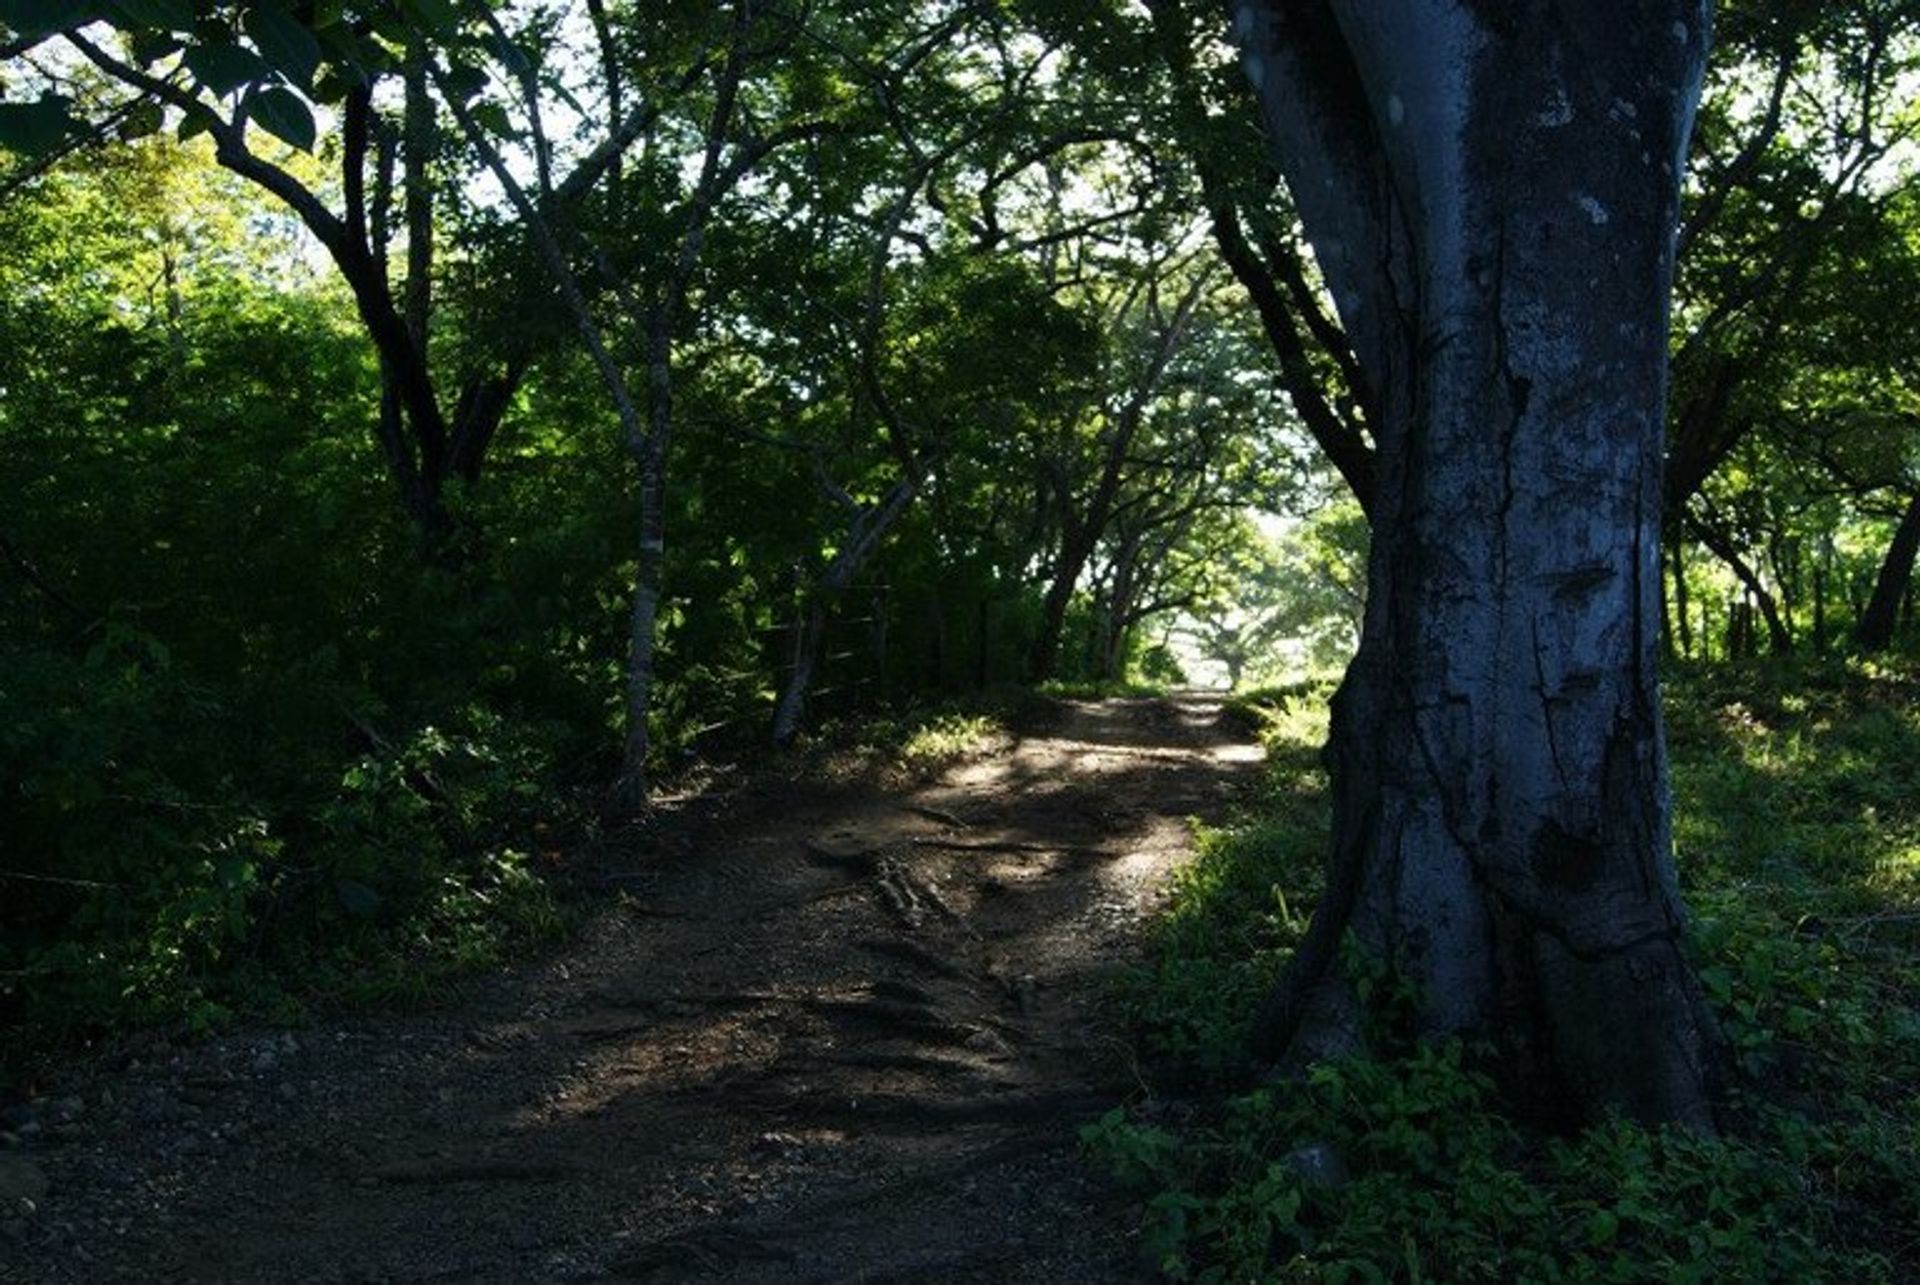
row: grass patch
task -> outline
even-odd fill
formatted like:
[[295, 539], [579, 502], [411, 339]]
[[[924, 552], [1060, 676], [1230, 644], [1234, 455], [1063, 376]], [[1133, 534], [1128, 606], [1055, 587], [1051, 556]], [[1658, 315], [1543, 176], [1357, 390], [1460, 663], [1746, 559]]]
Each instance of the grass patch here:
[[947, 767], [1005, 745], [1031, 696], [1017, 688], [991, 691], [963, 702], [909, 706], [889, 712], [872, 713], [826, 726], [809, 745], [805, 774], [826, 783], [860, 781], [881, 786], [905, 786], [929, 780]]
[[[1560, 1140], [1525, 1132], [1506, 1117], [1471, 1048], [1429, 1042], [1385, 1058], [1320, 1065], [1303, 1081], [1194, 1102], [1149, 1098], [1084, 1130], [1091, 1155], [1145, 1199], [1145, 1238], [1155, 1266], [1176, 1280], [1539, 1281], [1908, 1280], [1920, 1273], [1920, 1036], [1915, 981], [1920, 949], [1920, 683], [1872, 666], [1800, 665], [1675, 674], [1667, 700], [1676, 798], [1675, 837], [1703, 978], [1743, 1071], [1738, 1128], [1719, 1140], [1613, 1122]], [[1248, 705], [1265, 721], [1272, 765], [1256, 821], [1204, 837], [1199, 858], [1179, 879], [1152, 958], [1124, 984], [1144, 1049], [1162, 1084], [1213, 1084], [1240, 1066], [1239, 1040], [1255, 1004], [1305, 927], [1326, 842], [1326, 785], [1314, 751], [1325, 732], [1320, 695], [1296, 690]]]
[[1099, 700], [1127, 697], [1157, 697], [1167, 695], [1167, 684], [1129, 680], [1056, 680], [1042, 682], [1034, 690], [1043, 696], [1064, 700]]
[[955, 762], [981, 752], [1005, 734], [1004, 726], [995, 714], [951, 712], [932, 716], [912, 728], [901, 744], [898, 757], [900, 765], [916, 776], [930, 775]]

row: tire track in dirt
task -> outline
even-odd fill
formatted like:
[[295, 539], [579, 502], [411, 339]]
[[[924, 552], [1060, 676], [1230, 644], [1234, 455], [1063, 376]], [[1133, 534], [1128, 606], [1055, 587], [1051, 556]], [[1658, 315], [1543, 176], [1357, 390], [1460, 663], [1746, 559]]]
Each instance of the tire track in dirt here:
[[339, 1022], [296, 1035], [244, 1034], [77, 1075], [62, 1091], [82, 1105], [70, 1129], [31, 1157], [50, 1182], [38, 1212], [0, 1237], [0, 1280], [187, 1280], [1120, 1281], [1142, 1278], [1129, 1209], [1082, 1170], [1073, 1130], [1131, 1088], [1128, 1053], [1103, 998], [1103, 976], [1132, 958], [1167, 875], [1191, 850], [1190, 816], [1218, 821], [1258, 769], [1259, 752], [1208, 697], [1060, 703], [1048, 724], [918, 790], [767, 793], [716, 816], [666, 858], [650, 843], [614, 863], [609, 907], [560, 957], [487, 981], [458, 1009]]

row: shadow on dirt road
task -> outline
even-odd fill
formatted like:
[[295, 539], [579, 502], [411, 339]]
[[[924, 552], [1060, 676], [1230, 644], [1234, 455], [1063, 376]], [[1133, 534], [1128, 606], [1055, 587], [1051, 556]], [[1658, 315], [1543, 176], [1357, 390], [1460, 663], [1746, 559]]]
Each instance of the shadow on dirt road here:
[[916, 790], [747, 799], [666, 858], [652, 848], [615, 863], [608, 908], [558, 957], [481, 983], [458, 1009], [334, 1022], [304, 1033], [239, 1035], [78, 1075], [60, 1091], [57, 1121], [22, 1161], [46, 1181], [36, 1213], [9, 1221], [0, 1238], [0, 1280], [193, 1280], [1122, 1281], [1143, 1278], [1128, 1207], [1082, 1170], [1073, 1130], [1133, 1088], [1124, 1038], [1103, 1006], [1103, 976], [1134, 957], [1167, 875], [1191, 852], [1191, 817], [1217, 821], [1257, 773], [1259, 750], [1203, 695], [1063, 704], [1049, 726]]

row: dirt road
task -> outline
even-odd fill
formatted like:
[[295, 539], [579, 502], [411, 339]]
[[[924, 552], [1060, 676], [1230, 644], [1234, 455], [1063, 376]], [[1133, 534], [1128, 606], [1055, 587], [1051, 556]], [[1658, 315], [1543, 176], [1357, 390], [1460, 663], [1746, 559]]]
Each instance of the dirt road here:
[[1130, 1091], [1128, 1049], [1103, 1000], [1103, 976], [1132, 958], [1166, 875], [1191, 851], [1190, 816], [1217, 820], [1256, 771], [1260, 752], [1203, 696], [1063, 704], [1047, 724], [921, 788], [894, 792], [761, 789], [611, 861], [607, 909], [558, 957], [481, 983], [452, 1010], [336, 1021], [304, 1032], [244, 1034], [77, 1072], [44, 1105], [27, 1149], [0, 1154], [12, 1177], [42, 1192], [32, 1213], [0, 1212], [0, 1280], [428, 1281], [641, 1280], [1115, 1282], [1142, 1278], [1130, 1210], [1082, 1169], [1073, 1130]]

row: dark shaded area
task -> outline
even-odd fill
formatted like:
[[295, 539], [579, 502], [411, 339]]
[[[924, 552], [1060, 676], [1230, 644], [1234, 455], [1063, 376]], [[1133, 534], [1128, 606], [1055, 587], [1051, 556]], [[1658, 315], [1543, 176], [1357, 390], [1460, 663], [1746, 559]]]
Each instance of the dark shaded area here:
[[1129, 1206], [1083, 1171], [1073, 1131], [1134, 1084], [1103, 980], [1137, 952], [1143, 916], [1190, 845], [1188, 814], [1218, 818], [1258, 766], [1254, 748], [1223, 730], [1217, 702], [1186, 699], [1054, 704], [1011, 750], [963, 763], [936, 783], [902, 794], [853, 787], [821, 795], [769, 780], [667, 809], [643, 840], [610, 843], [593, 864], [608, 901], [576, 947], [544, 963], [477, 985], [469, 1002], [443, 1013], [358, 1019], [295, 1032], [242, 1034], [192, 1048], [134, 1047], [124, 1066], [76, 1072], [53, 1090], [82, 1106], [33, 1157], [52, 1183], [0, 1280], [575, 1279], [1115, 1281], [1140, 1278]]

